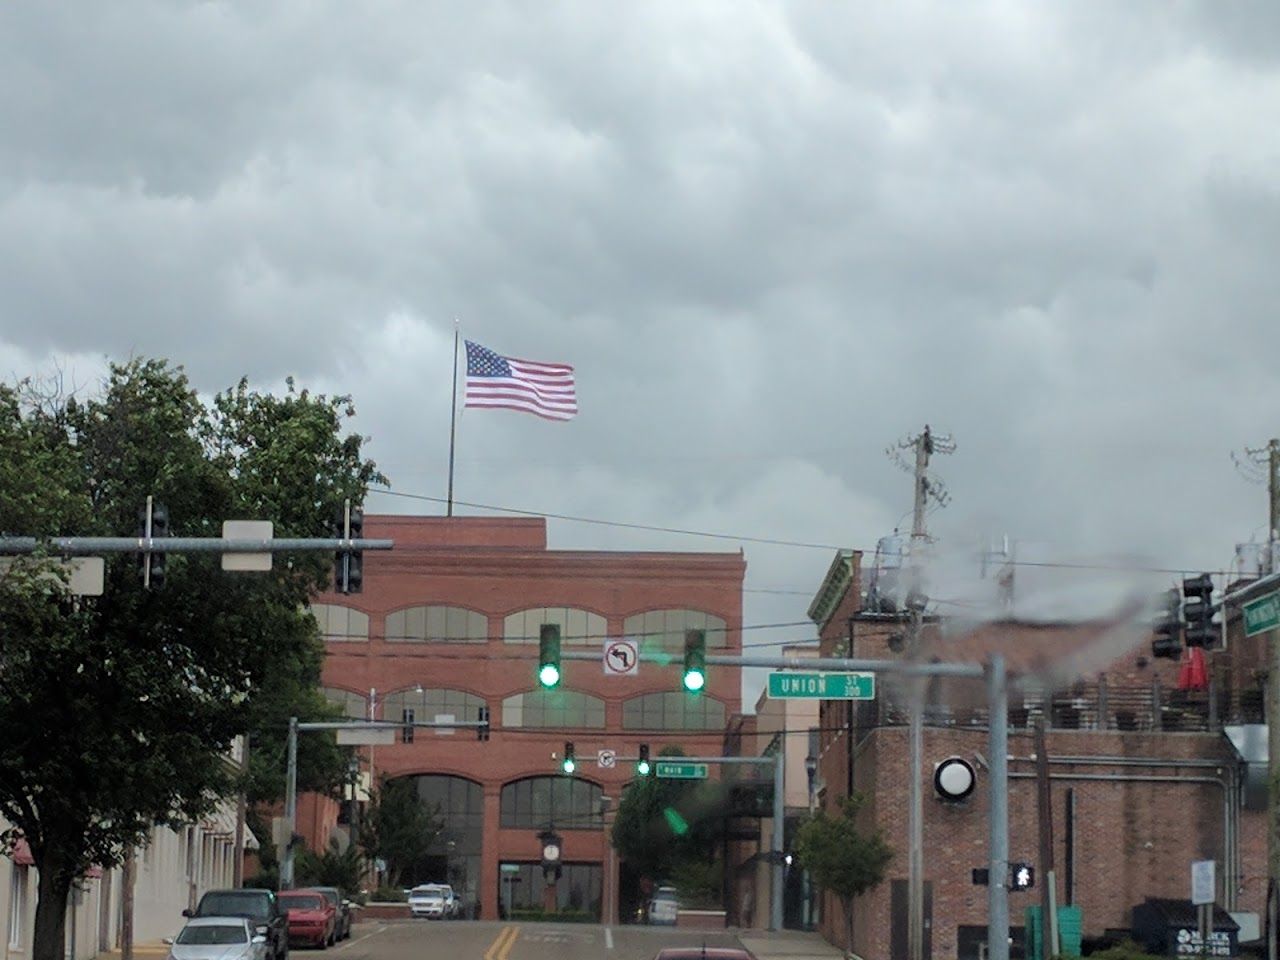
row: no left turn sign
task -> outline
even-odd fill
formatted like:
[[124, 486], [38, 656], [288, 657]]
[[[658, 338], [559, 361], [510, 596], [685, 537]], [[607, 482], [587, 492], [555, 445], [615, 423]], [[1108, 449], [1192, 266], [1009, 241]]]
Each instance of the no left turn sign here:
[[638, 673], [638, 646], [636, 640], [614, 638], [605, 640], [603, 650], [603, 671], [606, 676], [623, 676], [634, 675]]

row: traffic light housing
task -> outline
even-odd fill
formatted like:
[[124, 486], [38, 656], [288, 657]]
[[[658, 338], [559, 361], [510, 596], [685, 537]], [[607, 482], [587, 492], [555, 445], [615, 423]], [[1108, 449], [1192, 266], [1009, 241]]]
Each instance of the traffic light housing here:
[[543, 688], [550, 689], [557, 687], [561, 679], [561, 646], [560, 627], [555, 624], [543, 624], [540, 629], [538, 682]]
[[1213, 621], [1214, 613], [1212, 600], [1213, 586], [1211, 575], [1204, 573], [1197, 576], [1185, 578], [1182, 585], [1183, 609], [1186, 623], [1185, 642], [1188, 648], [1195, 647], [1210, 648], [1216, 645], [1219, 635], [1218, 625]]
[[636, 774], [641, 777], [646, 777], [650, 775], [652, 771], [652, 766], [650, 760], [650, 750], [648, 744], [641, 744], [639, 747], [639, 754], [636, 766]]
[[410, 708], [404, 708], [402, 715], [402, 721], [404, 725], [402, 729], [402, 743], [413, 743], [415, 729], [413, 725], [415, 721], [415, 711]]
[[[363, 583], [363, 551], [342, 549], [335, 553], [335, 592], [344, 594], [361, 593]], [[337, 537], [344, 540], [363, 539], [363, 513], [359, 507], [352, 507], [349, 500], [337, 512], [335, 531]]]
[[[171, 536], [168, 510], [163, 504], [153, 502], [149, 496], [146, 506], [139, 509], [138, 518], [138, 538], [157, 539]], [[143, 552], [139, 557], [139, 570], [145, 589], [162, 589], [165, 582], [167, 553], [162, 552]]]
[[488, 706], [480, 707], [478, 713], [478, 718], [480, 725], [477, 729], [477, 740], [481, 742], [488, 742], [490, 735], [490, 714]]
[[699, 693], [704, 688], [706, 680], [706, 649], [705, 632], [701, 630], [690, 630], [686, 631], [683, 672], [683, 686], [689, 693]]
[[576, 762], [573, 742], [565, 742], [564, 747], [564, 752], [561, 764], [562, 770], [565, 774], [573, 774], [576, 769]]
[[1164, 606], [1153, 626], [1152, 655], [1157, 658], [1180, 659], [1182, 646], [1181, 641], [1180, 597], [1177, 590], [1166, 591]]

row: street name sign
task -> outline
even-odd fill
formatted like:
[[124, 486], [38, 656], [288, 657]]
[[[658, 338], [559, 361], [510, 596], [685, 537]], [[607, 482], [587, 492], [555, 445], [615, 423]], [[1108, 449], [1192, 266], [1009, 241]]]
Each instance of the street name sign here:
[[358, 727], [336, 729], [336, 744], [341, 745], [393, 745], [396, 741], [397, 729], [387, 728], [362, 729]]
[[1280, 624], [1280, 591], [1272, 593], [1243, 605], [1243, 614], [1245, 629], [1245, 636], [1250, 637], [1277, 628]]
[[870, 673], [809, 673], [775, 672], [768, 676], [768, 696], [772, 699], [824, 699], [875, 700], [875, 675]]
[[515, 874], [519, 873], [520, 867], [518, 864], [504, 863], [500, 865], [500, 872], [506, 874]]
[[704, 763], [669, 761], [657, 761], [655, 765], [656, 776], [660, 778], [677, 779], [707, 779], [709, 770], [708, 764]]

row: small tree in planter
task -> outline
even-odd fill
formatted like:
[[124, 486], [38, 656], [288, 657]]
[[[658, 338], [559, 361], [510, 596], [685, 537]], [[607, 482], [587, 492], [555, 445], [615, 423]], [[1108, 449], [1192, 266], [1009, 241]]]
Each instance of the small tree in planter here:
[[856, 816], [864, 801], [862, 795], [856, 794], [843, 801], [839, 816], [829, 816], [823, 811], [812, 817], [800, 827], [796, 841], [796, 852], [799, 862], [811, 875], [818, 885], [839, 897], [844, 908], [846, 927], [846, 953], [852, 953], [852, 904], [854, 899], [882, 882], [893, 853], [878, 830], [868, 832], [860, 831], [856, 824]]

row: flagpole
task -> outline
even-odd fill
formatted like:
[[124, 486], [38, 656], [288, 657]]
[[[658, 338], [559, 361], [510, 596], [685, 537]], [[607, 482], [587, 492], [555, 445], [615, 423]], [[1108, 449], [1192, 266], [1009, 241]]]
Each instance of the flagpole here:
[[452, 517], [453, 510], [454, 463], [455, 455], [456, 420], [456, 398], [458, 359], [459, 335], [459, 326], [458, 321], [455, 317], [455, 337], [453, 367], [453, 377], [451, 415], [448, 482], [447, 516]]

